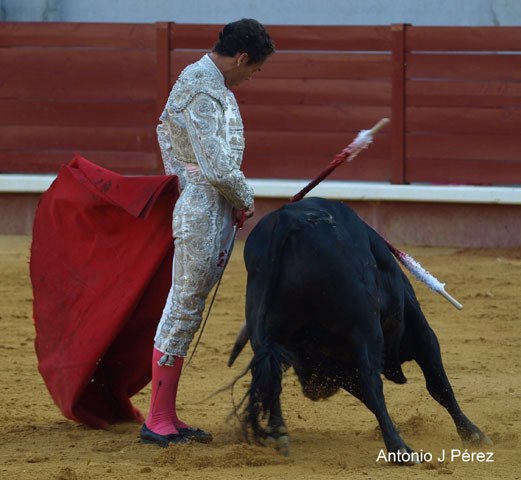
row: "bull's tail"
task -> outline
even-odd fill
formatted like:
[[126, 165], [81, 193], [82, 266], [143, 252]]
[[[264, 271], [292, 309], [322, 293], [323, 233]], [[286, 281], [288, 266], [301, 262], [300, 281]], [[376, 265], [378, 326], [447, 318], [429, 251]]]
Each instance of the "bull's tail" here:
[[244, 415], [244, 424], [246, 436], [250, 427], [254, 435], [255, 439], [266, 438], [266, 431], [261, 427], [260, 422], [273, 408], [278, 406], [279, 399], [282, 389], [282, 376], [284, 371], [293, 363], [292, 356], [285, 348], [277, 344], [269, 342], [264, 342], [255, 352], [249, 366], [252, 375], [252, 379], [250, 387], [246, 394], [247, 403], [243, 413]]
[[241, 328], [238, 335], [234, 345], [228, 361], [228, 367], [232, 366], [235, 360], [241, 352], [248, 341], [247, 325], [248, 324], [244, 323]]
[[[254, 264], [264, 266], [260, 269], [255, 269], [255, 283], [259, 288], [260, 294], [255, 299], [258, 308], [254, 313], [254, 318], [248, 318], [248, 324], [252, 328], [250, 340], [254, 351], [254, 355], [248, 367], [252, 375], [252, 381], [244, 399], [246, 405], [243, 412], [243, 425], [246, 436], [250, 427], [256, 440], [266, 437], [266, 431], [260, 426], [260, 421], [275, 408], [280, 408], [279, 399], [282, 388], [281, 382], [284, 370], [294, 363], [293, 355], [281, 345], [271, 340], [266, 325], [268, 312], [272, 306], [280, 273], [282, 253], [288, 238], [298, 227], [285, 206], [275, 212], [275, 217], [269, 217], [271, 223], [266, 225], [270, 229], [269, 245], [256, 246], [251, 249], [262, 252], [261, 257], [255, 260]], [[245, 260], [248, 249], [248, 241], [252, 241], [252, 235], [249, 236], [245, 250]]]

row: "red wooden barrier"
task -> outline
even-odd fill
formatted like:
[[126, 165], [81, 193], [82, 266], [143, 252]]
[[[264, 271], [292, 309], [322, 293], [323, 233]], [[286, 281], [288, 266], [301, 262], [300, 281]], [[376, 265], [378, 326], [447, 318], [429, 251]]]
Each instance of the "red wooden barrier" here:
[[75, 151], [79, 151], [89, 159], [125, 173], [155, 173], [158, 169], [156, 140], [154, 130], [157, 122], [156, 105], [156, 50], [154, 25], [66, 23], [23, 23], [1, 22], [0, 28], [0, 172], [56, 172], [61, 164], [70, 161]]
[[521, 140], [519, 136], [521, 121], [519, 109], [521, 102], [521, 29], [516, 27], [408, 27], [406, 38], [406, 100], [405, 105], [406, 129], [405, 181], [489, 184], [521, 184]]
[[[360, 131], [384, 116], [392, 116], [392, 127], [377, 135], [374, 145], [354, 162], [336, 170], [333, 178], [402, 182], [521, 184], [520, 112], [521, 100], [521, 27], [416, 27], [408, 25], [378, 26], [273, 26], [268, 27], [278, 50], [254, 79], [236, 89], [246, 130], [245, 172], [248, 177], [311, 178]], [[222, 26], [166, 23], [144, 24], [36, 23], [0, 22], [0, 172], [54, 172], [77, 151], [92, 160], [124, 173], [156, 173], [162, 170], [154, 129], [171, 87], [181, 70], [211, 48]]]

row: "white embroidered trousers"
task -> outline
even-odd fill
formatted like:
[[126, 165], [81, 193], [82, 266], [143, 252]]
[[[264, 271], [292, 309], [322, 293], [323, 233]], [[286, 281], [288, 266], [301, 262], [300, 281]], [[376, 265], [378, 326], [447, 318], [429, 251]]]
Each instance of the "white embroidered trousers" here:
[[204, 177], [201, 172], [188, 173], [187, 184], [176, 204], [173, 216], [173, 232], [175, 248], [172, 272], [172, 284], [155, 337], [155, 347], [165, 354], [164, 360], [166, 365], [172, 365], [174, 360], [173, 356], [185, 357], [195, 334], [200, 326], [207, 296], [220, 277], [225, 266], [233, 236], [232, 206]]

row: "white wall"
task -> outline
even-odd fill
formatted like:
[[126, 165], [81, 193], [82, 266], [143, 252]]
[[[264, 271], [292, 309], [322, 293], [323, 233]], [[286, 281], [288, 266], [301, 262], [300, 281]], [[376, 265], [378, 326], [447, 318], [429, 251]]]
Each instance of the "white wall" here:
[[201, 23], [224, 24], [243, 17], [255, 18], [266, 24], [353, 25], [387, 25], [393, 23], [410, 23], [414, 25], [521, 25], [521, 0], [0, 0], [0, 19], [14, 21], [116, 22], [138, 22], [174, 21], [180, 23]]
[[62, 21], [60, 8], [61, 9], [62, 0], [0, 0], [0, 20], [15, 21]]

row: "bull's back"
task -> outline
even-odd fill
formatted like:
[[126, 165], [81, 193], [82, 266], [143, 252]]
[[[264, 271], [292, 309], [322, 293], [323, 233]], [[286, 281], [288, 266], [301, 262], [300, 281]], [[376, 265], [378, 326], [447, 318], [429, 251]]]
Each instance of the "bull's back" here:
[[275, 270], [275, 263], [279, 262], [283, 264], [290, 257], [283, 252], [295, 254], [303, 261], [302, 268], [308, 265], [313, 267], [322, 266], [319, 271], [326, 271], [340, 267], [364, 265], [368, 262], [376, 262], [385, 269], [395, 269], [396, 263], [384, 241], [348, 206], [340, 202], [313, 197], [294, 203], [287, 204], [279, 209], [269, 213], [260, 220], [247, 239], [245, 247], [245, 262], [248, 273], [254, 274], [260, 269]]
[[[349, 305], [350, 315], [354, 317], [375, 318], [374, 312], [386, 311], [397, 292], [381, 291], [382, 284], [391, 285], [401, 273], [385, 244], [358, 216], [351, 208], [342, 203], [319, 198], [309, 198], [293, 204], [288, 204], [264, 217], [250, 234], [245, 247], [245, 259], [248, 273], [247, 315], [255, 317], [255, 322], [268, 322], [275, 328], [298, 328], [305, 324], [318, 324], [327, 322], [327, 329], [335, 329], [335, 323], [350, 321], [340, 317]], [[287, 323], [287, 318], [292, 318], [291, 327]]]

